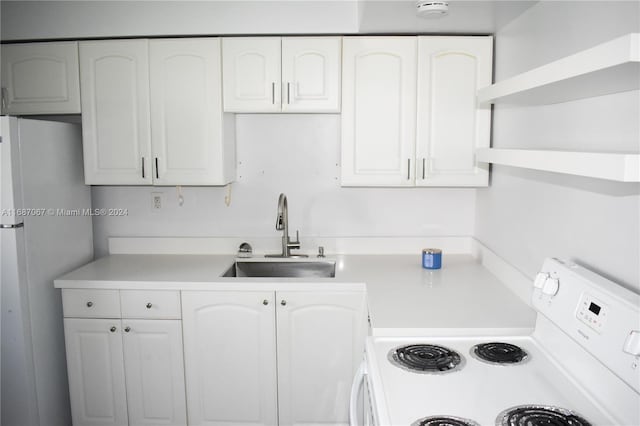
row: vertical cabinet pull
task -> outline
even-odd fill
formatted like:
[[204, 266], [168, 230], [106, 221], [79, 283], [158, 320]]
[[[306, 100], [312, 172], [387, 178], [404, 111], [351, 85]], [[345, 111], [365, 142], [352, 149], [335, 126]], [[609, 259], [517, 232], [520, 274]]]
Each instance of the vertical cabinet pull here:
[[141, 160], [142, 170], [142, 177], [144, 180], [145, 176], [145, 159], [143, 156]]
[[424, 180], [426, 176], [426, 158], [423, 158], [422, 161], [422, 179]]
[[291, 103], [290, 96], [290, 89], [291, 83], [289, 82], [287, 82], [287, 104], [289, 104]]
[[0, 91], [1, 93], [1, 106], [3, 110], [5, 110], [7, 106], [7, 99], [8, 95], [6, 87], [2, 87]]
[[409, 158], [407, 161], [407, 180], [410, 180], [410, 173], [411, 161]]
[[273, 82], [272, 83], [272, 104], [275, 104], [275, 84], [277, 83]]
[[155, 163], [156, 175], [156, 179], [159, 179], [159, 174], [158, 161], [158, 157], [155, 157]]

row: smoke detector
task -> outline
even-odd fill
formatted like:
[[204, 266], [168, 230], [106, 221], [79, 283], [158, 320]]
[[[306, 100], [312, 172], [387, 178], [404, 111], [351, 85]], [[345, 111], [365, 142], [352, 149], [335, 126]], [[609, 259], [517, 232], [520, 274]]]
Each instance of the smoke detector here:
[[418, 0], [416, 3], [417, 16], [424, 18], [437, 18], [442, 17], [448, 14], [449, 9], [449, 5], [447, 1], [436, 1]]

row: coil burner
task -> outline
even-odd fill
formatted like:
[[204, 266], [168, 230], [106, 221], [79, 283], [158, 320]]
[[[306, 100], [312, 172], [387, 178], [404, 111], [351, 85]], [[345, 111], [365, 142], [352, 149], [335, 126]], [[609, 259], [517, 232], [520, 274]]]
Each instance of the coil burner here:
[[500, 342], [490, 342], [476, 345], [472, 347], [470, 352], [473, 357], [485, 362], [495, 364], [509, 365], [521, 363], [527, 360], [528, 356], [527, 352], [518, 346], [512, 344]]
[[411, 426], [480, 426], [480, 424], [472, 420], [458, 417], [448, 416], [431, 416], [420, 419], [412, 424]]
[[415, 344], [398, 347], [390, 351], [388, 357], [392, 364], [409, 371], [423, 373], [442, 373], [454, 371], [462, 367], [462, 363], [464, 358], [458, 353], [448, 348], [441, 346], [425, 344]]
[[516, 426], [520, 425], [535, 426], [545, 426], [549, 425], [560, 426], [591, 426], [591, 424], [579, 415], [569, 410], [552, 406], [530, 405], [523, 405], [510, 408], [499, 414], [496, 420], [496, 426]]

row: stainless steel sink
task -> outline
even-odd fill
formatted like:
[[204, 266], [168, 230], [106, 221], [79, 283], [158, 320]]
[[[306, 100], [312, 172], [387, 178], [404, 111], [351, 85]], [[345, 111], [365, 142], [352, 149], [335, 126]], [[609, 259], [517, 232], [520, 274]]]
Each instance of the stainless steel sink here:
[[287, 278], [291, 277], [298, 278], [306, 278], [310, 277], [317, 278], [331, 278], [335, 277], [335, 262], [331, 261], [244, 261], [236, 260], [221, 277], [266, 277]]

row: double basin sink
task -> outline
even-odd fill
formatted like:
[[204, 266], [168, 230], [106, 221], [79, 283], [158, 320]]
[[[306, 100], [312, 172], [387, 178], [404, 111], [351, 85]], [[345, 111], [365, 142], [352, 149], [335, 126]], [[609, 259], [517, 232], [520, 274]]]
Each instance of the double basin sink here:
[[289, 260], [236, 260], [225, 272], [221, 277], [260, 277], [264, 278], [268, 277], [275, 278], [335, 278], [335, 261]]

